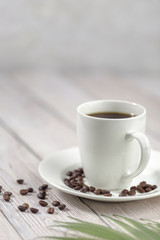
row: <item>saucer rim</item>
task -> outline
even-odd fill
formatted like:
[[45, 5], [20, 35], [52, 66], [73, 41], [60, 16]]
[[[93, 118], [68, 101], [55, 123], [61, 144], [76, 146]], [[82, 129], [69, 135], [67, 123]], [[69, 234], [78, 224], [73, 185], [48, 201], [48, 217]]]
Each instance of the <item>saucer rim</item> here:
[[[83, 193], [79, 191], [74, 191], [76, 190], [71, 189], [65, 185], [61, 178], [61, 182], [63, 185], [61, 186], [58, 184], [52, 182], [47, 178], [43, 175], [42, 170], [42, 164], [43, 166], [45, 162], [49, 161], [57, 155], [61, 155], [63, 153], [73, 151], [78, 151], [78, 147], [76, 146], [74, 147], [66, 148], [55, 152], [42, 160], [39, 165], [38, 170], [40, 175], [46, 182], [59, 190], [68, 194], [87, 199], [92, 200], [104, 202], [121, 202], [134, 201], [147, 199], [156, 197], [160, 196], [160, 189], [158, 188], [153, 192], [145, 193], [142, 195], [137, 195], [124, 197], [116, 196], [108, 197], [100, 195], [92, 195], [92, 193]], [[150, 151], [160, 155], [160, 151], [153, 149]], [[78, 163], [78, 159], [75, 163], [75, 169]], [[64, 170], [62, 167], [62, 171]], [[116, 191], [111, 191], [114, 192]]]

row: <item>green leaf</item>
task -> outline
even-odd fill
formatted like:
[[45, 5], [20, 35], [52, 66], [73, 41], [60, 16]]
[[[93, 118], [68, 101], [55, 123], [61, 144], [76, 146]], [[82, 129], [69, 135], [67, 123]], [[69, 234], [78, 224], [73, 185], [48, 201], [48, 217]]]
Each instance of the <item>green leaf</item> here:
[[116, 240], [135, 240], [135, 238], [133, 238], [127, 234], [114, 229], [109, 228], [106, 226], [102, 226], [97, 224], [85, 222], [86, 221], [80, 221], [79, 223], [69, 222], [65, 223], [60, 221], [58, 227], [64, 227], [68, 229], [76, 231], [87, 234], [94, 237], [99, 237], [99, 239]]
[[160, 239], [160, 234], [156, 234], [158, 233], [152, 230], [148, 228], [148, 225], [125, 217], [118, 216], [127, 222], [126, 224], [125, 222], [117, 219], [105, 216], [104, 216], [116, 223], [116, 224], [120, 226], [125, 230], [130, 233], [135, 237], [142, 240], [153, 240]]
[[[109, 219], [113, 222], [115, 223], [123, 229], [120, 231], [110, 228], [110, 227], [92, 223], [80, 220], [81, 219], [71, 218], [73, 217], [70, 218], [76, 221], [77, 222], [63, 222], [57, 221], [55, 222], [59, 224], [58, 225], [54, 225], [54, 227], [64, 227], [64, 228], [72, 230], [77, 235], [73, 236], [73, 234], [69, 237], [57, 237], [53, 236], [40, 237], [43, 238], [49, 239], [66, 240], [104, 240], [102, 239], [111, 240], [160, 240], [160, 224], [157, 222], [150, 221], [146, 223], [139, 222], [129, 218], [113, 215], [117, 218], [110, 217], [103, 215], [105, 217]], [[123, 231], [127, 231], [128, 232], [123, 232]]]
[[46, 236], [42, 237], [35, 238], [38, 239], [42, 238], [45, 239], [51, 239], [64, 240], [93, 240], [93, 238], [89, 238], [79, 237], [76, 238], [72, 237], [59, 237], [49, 236]]

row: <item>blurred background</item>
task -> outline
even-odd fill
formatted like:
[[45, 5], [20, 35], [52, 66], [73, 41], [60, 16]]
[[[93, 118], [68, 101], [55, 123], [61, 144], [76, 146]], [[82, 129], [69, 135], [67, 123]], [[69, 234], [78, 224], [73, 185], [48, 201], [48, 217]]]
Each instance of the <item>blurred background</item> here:
[[160, 1], [156, 0], [133, 0], [83, 0], [81, 1], [69, 0], [0, 0], [0, 7], [0, 72], [30, 71], [40, 71], [38, 70], [57, 71], [62, 73], [85, 72], [105, 72], [117, 74], [135, 74], [151, 76], [156, 76], [160, 74]]

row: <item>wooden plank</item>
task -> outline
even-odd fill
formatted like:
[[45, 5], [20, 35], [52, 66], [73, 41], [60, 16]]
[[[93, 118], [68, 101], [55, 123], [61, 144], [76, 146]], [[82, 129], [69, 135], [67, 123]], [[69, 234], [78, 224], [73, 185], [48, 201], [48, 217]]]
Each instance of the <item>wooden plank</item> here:
[[[0, 127], [0, 140], [1, 144], [0, 159], [1, 184], [3, 187], [3, 191], [10, 191], [13, 193], [13, 197], [11, 198], [11, 202], [5, 202], [0, 194], [0, 207], [4, 215], [16, 230], [20, 236], [24, 239], [30, 239], [34, 237], [48, 235], [53, 235], [60, 236], [64, 235], [65, 231], [61, 229], [57, 230], [51, 230], [47, 229], [47, 225], [54, 223], [54, 220], [58, 220], [69, 221], [68, 216], [76, 217], [80, 218], [84, 220], [92, 221], [98, 223], [103, 223], [99, 217], [88, 207], [78, 198], [61, 192], [54, 188], [49, 189], [48, 192], [47, 202], [49, 202], [50, 207], [53, 200], [58, 200], [64, 203], [67, 207], [65, 211], [61, 211], [56, 208], [55, 213], [56, 214], [50, 215], [46, 212], [46, 208], [41, 207], [38, 202], [40, 201], [36, 196], [38, 192], [38, 187], [43, 183], [39, 176], [38, 171], [39, 160], [23, 146], [19, 143], [12, 137], [6, 131]], [[20, 212], [17, 208], [17, 206], [23, 204], [21, 203], [27, 202], [32, 207], [36, 207], [41, 211], [37, 214], [33, 214], [30, 212]], [[25, 196], [20, 195], [19, 190], [23, 188], [27, 188], [33, 186], [34, 192]], [[16, 179], [18, 179], [22, 177], [25, 181], [25, 185], [21, 185], [17, 184]]]
[[15, 240], [20, 240], [22, 239], [17, 232], [7, 220], [3, 214], [4, 213], [0, 212], [0, 239]]

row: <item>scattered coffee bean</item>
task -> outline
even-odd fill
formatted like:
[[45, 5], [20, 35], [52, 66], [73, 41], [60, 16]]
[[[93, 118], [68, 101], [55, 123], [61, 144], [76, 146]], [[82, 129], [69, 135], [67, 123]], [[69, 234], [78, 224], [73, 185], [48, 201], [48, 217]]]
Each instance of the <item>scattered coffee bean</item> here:
[[17, 182], [19, 184], [23, 184], [24, 182], [24, 180], [22, 179], [18, 179]]
[[48, 188], [48, 184], [44, 184], [40, 186], [39, 189], [40, 190], [46, 190]]
[[45, 201], [41, 200], [40, 199], [39, 204], [44, 207], [48, 205], [49, 204]]
[[48, 208], [47, 212], [50, 214], [53, 214], [54, 212], [54, 208]]
[[7, 191], [3, 193], [5, 194], [3, 195], [7, 195], [11, 196], [12, 194], [12, 192]]
[[45, 193], [38, 193], [37, 196], [39, 199], [45, 199], [46, 195]]
[[61, 204], [57, 207], [61, 210], [64, 210], [66, 206], [65, 204]]
[[29, 208], [29, 204], [28, 203], [24, 203], [21, 205], [27, 209]]
[[94, 194], [98, 195], [102, 194], [102, 189], [95, 189]]
[[30, 208], [30, 211], [35, 214], [38, 213], [39, 210], [35, 208]]
[[21, 195], [25, 195], [28, 194], [28, 189], [21, 189], [20, 192]]
[[0, 184], [0, 190], [2, 190], [2, 186]]
[[91, 186], [89, 187], [89, 191], [94, 192], [95, 191], [95, 187]]
[[60, 202], [58, 201], [53, 201], [52, 204], [54, 206], [59, 206], [60, 204]]
[[32, 189], [31, 187], [27, 189], [29, 193], [30, 192], [33, 192], [33, 187]]
[[18, 206], [18, 209], [22, 212], [24, 212], [28, 209], [24, 206], [20, 206], [22, 205]]
[[6, 194], [5, 195], [4, 193], [3, 198], [6, 202], [9, 202], [10, 200], [10, 196]]

